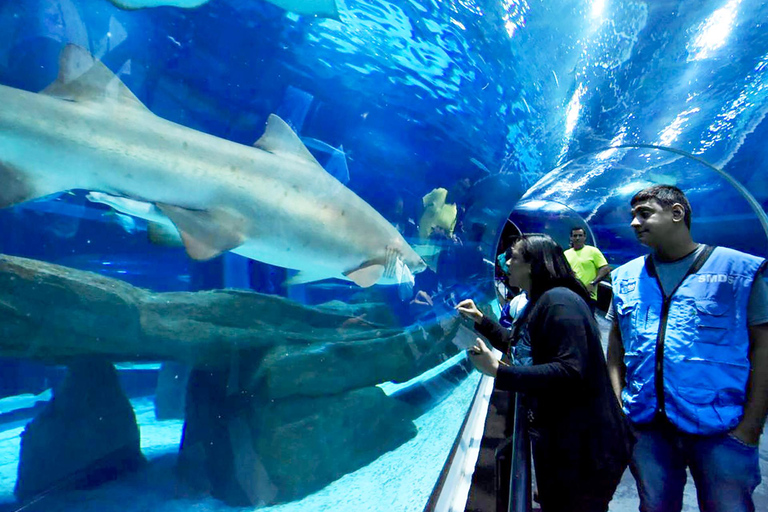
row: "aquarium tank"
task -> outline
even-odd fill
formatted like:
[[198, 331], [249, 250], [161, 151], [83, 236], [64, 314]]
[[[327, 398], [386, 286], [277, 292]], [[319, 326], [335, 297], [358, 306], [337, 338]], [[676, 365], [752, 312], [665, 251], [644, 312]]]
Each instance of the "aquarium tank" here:
[[[459, 300], [473, 297], [489, 315], [499, 313], [499, 256], [519, 233], [546, 232], [567, 248], [569, 229], [580, 225], [615, 267], [645, 252], [630, 229], [629, 198], [650, 184], [676, 184], [691, 198], [695, 240], [768, 256], [768, 120], [768, 2], [739, 0], [672, 1], [554, 0], [0, 0], [0, 511], [384, 511], [463, 510], [473, 466], [471, 428], [486, 413], [490, 379], [475, 371], [465, 355], [476, 334], [454, 309]], [[763, 483], [754, 499], [768, 507], [768, 488]]]

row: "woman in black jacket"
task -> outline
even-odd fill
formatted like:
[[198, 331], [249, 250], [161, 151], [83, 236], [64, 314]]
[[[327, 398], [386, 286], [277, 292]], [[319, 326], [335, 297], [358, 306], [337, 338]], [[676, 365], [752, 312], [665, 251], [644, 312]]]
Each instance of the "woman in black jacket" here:
[[460, 302], [456, 309], [463, 315], [474, 320], [477, 331], [503, 352], [527, 331], [530, 339], [533, 364], [529, 366], [500, 366], [499, 361], [479, 337], [468, 351], [471, 360], [478, 370], [496, 378], [495, 387], [502, 390], [525, 393], [532, 412], [532, 420], [529, 426], [539, 497], [543, 512], [605, 512], [630, 458], [632, 437], [610, 385], [598, 327], [587, 303], [589, 294], [573, 274], [559, 246], [547, 235], [529, 235], [520, 239], [513, 247], [508, 262], [510, 284], [526, 290], [530, 301], [515, 330], [509, 331], [482, 314], [471, 299]]

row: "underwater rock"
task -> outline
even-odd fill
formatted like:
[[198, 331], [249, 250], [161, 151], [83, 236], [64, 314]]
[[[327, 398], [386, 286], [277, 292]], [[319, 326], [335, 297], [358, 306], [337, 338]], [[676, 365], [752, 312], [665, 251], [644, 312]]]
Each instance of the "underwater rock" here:
[[186, 389], [191, 368], [187, 365], [169, 361], [162, 364], [158, 373], [158, 377], [157, 386], [155, 392], [155, 416], [157, 420], [180, 419], [184, 419], [184, 412], [186, 393]]
[[228, 365], [233, 349], [260, 349], [280, 345], [305, 345], [330, 340], [363, 342], [389, 336], [396, 331], [343, 314], [302, 305], [277, 296], [233, 290], [157, 293], [137, 288], [119, 280], [31, 259], [0, 255], [0, 356], [15, 357], [62, 364], [77, 356], [98, 354], [112, 361], [176, 361], [191, 364]]
[[364, 303], [349, 303], [338, 300], [333, 300], [316, 306], [319, 310], [332, 312], [336, 314], [343, 314], [354, 318], [349, 322], [360, 321], [386, 326], [393, 326], [397, 325], [398, 321], [393, 312], [391, 305], [374, 300]]
[[[192, 367], [186, 391], [184, 434], [179, 455], [178, 476], [191, 487], [236, 506], [256, 506], [301, 497], [369, 463], [416, 435], [412, 420], [424, 411], [385, 394], [376, 384], [389, 381], [401, 382], [415, 377], [458, 351], [453, 342], [462, 323], [453, 316], [425, 327], [389, 328], [362, 318], [343, 303], [329, 303], [320, 308], [305, 306], [280, 297], [247, 291], [222, 291], [153, 293], [107, 277], [29, 259], [0, 255], [0, 355], [73, 364], [67, 381], [47, 410], [31, 423], [23, 440], [17, 496], [27, 499], [71, 473], [76, 480], [83, 464], [98, 459], [92, 450], [102, 450], [98, 442], [103, 436], [122, 444], [103, 454], [114, 469], [135, 462], [133, 447], [138, 445], [138, 431], [118, 434], [136, 423], [130, 405], [117, 386], [113, 368], [106, 361], [174, 361]], [[84, 462], [73, 455], [69, 465], [60, 460], [69, 449], [60, 445], [59, 417], [83, 416], [81, 431], [97, 441]], [[94, 423], [84, 404], [105, 402], [108, 394], [118, 412], [95, 410], [105, 418]], [[96, 383], [76, 358], [89, 355], [100, 357]], [[82, 451], [81, 438], [74, 436], [66, 445]], [[57, 471], [44, 471], [50, 463]]]
[[379, 387], [370, 387], [336, 395], [313, 398], [298, 398], [273, 401], [258, 410], [253, 431], [260, 433], [256, 439], [257, 450], [273, 484], [277, 487], [277, 501], [287, 501], [302, 497], [327, 485], [331, 482], [370, 463], [383, 454], [402, 445], [417, 435], [417, 429], [412, 420], [418, 416], [416, 410], [406, 403], [389, 397]]
[[317, 490], [346, 474], [365, 466], [383, 454], [398, 447], [416, 435], [417, 430], [412, 420], [419, 416], [416, 408], [387, 396], [379, 387], [369, 387], [331, 396], [264, 401], [252, 395], [227, 394], [228, 377], [225, 372], [193, 371], [188, 394], [187, 417], [179, 460], [178, 474], [187, 485], [198, 491], [206, 492], [232, 506], [256, 506], [297, 499]]
[[229, 389], [230, 377], [229, 372], [220, 370], [196, 369], [190, 374], [186, 405], [184, 431], [178, 459], [178, 476], [186, 486], [200, 493], [207, 493], [233, 506], [249, 506], [269, 504], [275, 500], [276, 491], [257, 454], [250, 425], [252, 415], [257, 414], [253, 398], [239, 393], [234, 393]]
[[139, 337], [140, 325], [136, 304], [144, 292], [120, 281], [59, 266], [26, 259], [3, 256], [0, 260], [0, 312], [2, 343], [0, 350], [5, 355], [44, 360], [61, 352], [70, 356], [83, 355], [89, 351], [77, 350], [85, 344], [97, 346], [102, 343], [131, 347]]
[[54, 393], [54, 397], [33, 420], [29, 422], [22, 434], [17, 483], [13, 492], [20, 501], [29, 500], [41, 493], [57, 490], [91, 487], [138, 468], [146, 462], [140, 450], [139, 430], [132, 406], [123, 392], [114, 365], [100, 358], [83, 358], [70, 363], [67, 375]]
[[310, 344], [303, 346], [278, 346], [269, 351], [255, 376], [256, 381], [251, 387], [262, 389], [268, 398], [275, 399], [297, 395], [308, 396], [329, 395], [374, 385], [389, 381], [402, 382], [414, 377], [427, 369], [440, 363], [448, 350], [447, 342], [454, 336], [438, 336], [418, 328], [387, 336], [363, 341], [346, 342], [340, 341]]

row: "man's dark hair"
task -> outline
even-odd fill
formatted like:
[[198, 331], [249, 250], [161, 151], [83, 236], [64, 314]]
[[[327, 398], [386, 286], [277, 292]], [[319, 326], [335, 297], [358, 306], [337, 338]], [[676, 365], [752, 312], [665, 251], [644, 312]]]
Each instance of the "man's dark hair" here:
[[521, 254], [525, 262], [530, 263], [531, 267], [531, 295], [530, 299], [534, 302], [547, 291], [556, 287], [564, 287], [568, 288], [583, 298], [589, 304], [590, 296], [583, 284], [577, 279], [566, 259], [563, 250], [550, 236], [542, 234], [530, 234], [522, 237], [517, 243]]
[[691, 218], [692, 210], [689, 202], [683, 191], [674, 186], [668, 185], [654, 185], [638, 192], [631, 198], [631, 206], [634, 207], [637, 203], [655, 200], [665, 209], [671, 208], [676, 202], [684, 207], [684, 222], [689, 231], [691, 226]]
[[570, 232], [571, 236], [575, 231], [583, 231], [586, 237], [586, 231], [583, 227], [577, 226], [571, 228]]

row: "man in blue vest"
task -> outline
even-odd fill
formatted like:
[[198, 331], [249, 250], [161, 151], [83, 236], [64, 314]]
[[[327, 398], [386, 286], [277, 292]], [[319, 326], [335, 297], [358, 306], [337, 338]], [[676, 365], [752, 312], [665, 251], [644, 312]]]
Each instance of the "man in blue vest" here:
[[612, 272], [613, 298], [608, 353], [608, 367], [613, 387], [638, 437], [630, 467], [637, 483], [641, 512], [680, 512], [687, 467], [694, 478], [700, 510], [707, 512], [755, 511], [752, 494], [760, 481], [758, 445], [768, 410], [768, 287], [762, 275], [766, 260], [726, 248], [695, 244], [690, 233], [691, 206], [682, 191], [675, 187], [662, 185], [640, 190], [631, 200], [632, 227], [641, 243], [651, 248], [651, 254], [631, 261]]

